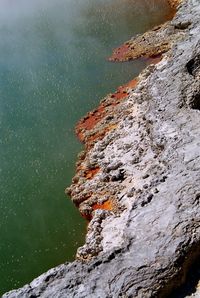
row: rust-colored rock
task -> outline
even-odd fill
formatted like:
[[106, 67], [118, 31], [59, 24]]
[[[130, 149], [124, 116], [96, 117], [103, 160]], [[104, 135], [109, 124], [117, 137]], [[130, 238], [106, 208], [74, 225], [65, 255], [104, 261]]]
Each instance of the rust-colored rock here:
[[183, 0], [168, 0], [169, 3], [171, 7], [176, 9], [178, 6], [182, 1]]
[[90, 170], [86, 171], [86, 176], [85, 174], [86, 179], [91, 179], [101, 170], [99, 169], [101, 168], [97, 167], [93, 169], [88, 169]]
[[[104, 139], [106, 135], [118, 127], [118, 121], [115, 116], [119, 114], [122, 110], [121, 105], [128, 98], [129, 94], [138, 84], [138, 78], [134, 78], [134, 79], [118, 88], [114, 93], [109, 95], [102, 100], [97, 108], [90, 112], [83, 118], [78, 123], [76, 127], [76, 133], [80, 141], [84, 143], [85, 147], [85, 151], [80, 155], [76, 165], [76, 174], [72, 181], [72, 186], [65, 191], [71, 196], [73, 201], [79, 208], [81, 215], [88, 220], [92, 220], [92, 212], [97, 209], [117, 212], [121, 206], [115, 204], [115, 182], [111, 181], [119, 179], [124, 174], [120, 173], [115, 175], [117, 176], [104, 178], [104, 180], [96, 188], [89, 186], [89, 181], [93, 180], [103, 172], [103, 170], [97, 162], [91, 164], [91, 160], [88, 158], [92, 149], [97, 142]], [[83, 189], [87, 190], [85, 193]]]
[[112, 54], [111, 58], [108, 59], [111, 61], [123, 61], [124, 59], [124, 57], [126, 57], [130, 51], [130, 47], [129, 44], [125, 44], [127, 43], [121, 45], [121, 46], [114, 50], [113, 54]]
[[155, 27], [151, 30], [147, 32], [142, 35], [139, 35], [133, 38], [118, 48], [114, 50], [112, 55], [109, 59], [109, 61], [116, 61], [120, 62], [132, 60], [137, 59], [142, 57], [147, 58], [152, 58], [157, 57], [169, 50], [177, 39], [180, 38], [180, 30], [174, 27], [170, 22], [166, 22], [165, 24]]
[[101, 127], [101, 123], [104, 122], [105, 118], [108, 117], [112, 118], [113, 111], [116, 106], [129, 95], [129, 91], [136, 87], [138, 82], [137, 77], [126, 84], [119, 87], [115, 93], [109, 95], [104, 99], [103, 99], [98, 107], [89, 113], [79, 121], [76, 127], [76, 134], [81, 142], [82, 142], [87, 146], [85, 147], [90, 147], [92, 142], [98, 139], [100, 139], [104, 136], [106, 132], [112, 130], [114, 127], [112, 121], [107, 121], [110, 125], [104, 125], [104, 128]]
[[94, 204], [92, 207], [93, 210], [101, 209], [102, 210], [108, 210], [112, 211], [113, 209], [113, 205], [111, 201], [112, 200], [108, 200], [103, 203], [101, 204]]
[[[174, 28], [170, 21], [155, 27], [153, 29], [146, 32], [142, 35], [138, 35], [130, 40], [126, 42], [114, 50], [111, 56], [108, 60], [113, 62], [116, 61], [121, 62], [141, 58], [141, 57], [148, 58], [154, 62], [151, 58], [155, 58], [159, 57], [170, 49], [176, 39], [175, 36], [178, 32], [177, 28]], [[180, 0], [168, 0], [169, 4], [173, 8], [172, 13], [169, 17], [170, 20], [175, 13], [178, 6], [182, 1]]]

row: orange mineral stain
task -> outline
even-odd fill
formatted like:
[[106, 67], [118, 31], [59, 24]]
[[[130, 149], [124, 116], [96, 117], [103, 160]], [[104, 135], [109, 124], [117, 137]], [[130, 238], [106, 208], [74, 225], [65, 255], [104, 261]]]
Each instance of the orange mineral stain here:
[[136, 86], [138, 83], [138, 79], [136, 78], [130, 81], [126, 84], [125, 84], [121, 87], [117, 88], [120, 89], [122, 88], [127, 90], [127, 88], [132, 88], [136, 87]]
[[112, 56], [109, 58], [107, 59], [110, 61], [122, 61], [127, 54], [129, 53], [130, 49], [128, 44], [122, 44], [121, 46], [114, 50]]
[[121, 91], [123, 92], [119, 91], [111, 95], [111, 97], [119, 100], [124, 98], [128, 96], [128, 93], [125, 91]]
[[[127, 98], [129, 94], [129, 89], [133, 89], [137, 84], [138, 83], [138, 79], [136, 78], [125, 84], [119, 87], [118, 87], [116, 92], [110, 95], [103, 101], [100, 104], [96, 109], [90, 112], [83, 118], [79, 121], [76, 127], [76, 133], [80, 141], [87, 144], [85, 146], [90, 147], [91, 142], [98, 139], [102, 139], [102, 137], [104, 137], [106, 133], [109, 129], [107, 127], [103, 129], [101, 127], [101, 132], [99, 131], [97, 132], [98, 128], [104, 119], [108, 116], [112, 116], [114, 112], [113, 108], [120, 104], [121, 100]], [[90, 132], [89, 134], [88, 136], [88, 132]], [[95, 132], [94, 134], [92, 133]]]
[[111, 210], [109, 211], [113, 210], [113, 205], [111, 201], [109, 200], [105, 201], [104, 203], [100, 204], [95, 204], [92, 206], [93, 210], [99, 210], [97, 209], [106, 210]]
[[97, 168], [91, 169], [85, 172], [87, 173], [85, 175], [86, 179], [90, 179], [89, 180], [93, 178], [100, 170], [100, 169], [98, 166]]
[[89, 136], [86, 141], [85, 144], [85, 145], [87, 149], [87, 150], [93, 147], [95, 142], [99, 141], [97, 140], [102, 140], [108, 132], [109, 132], [115, 129], [118, 126], [115, 124], [108, 126], [100, 130], [96, 133]]

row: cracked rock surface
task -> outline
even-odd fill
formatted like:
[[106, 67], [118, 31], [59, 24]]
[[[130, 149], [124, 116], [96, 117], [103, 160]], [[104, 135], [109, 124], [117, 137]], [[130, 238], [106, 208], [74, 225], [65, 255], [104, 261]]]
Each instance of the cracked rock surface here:
[[[170, 27], [181, 28], [181, 35], [158, 64], [147, 67], [137, 79], [137, 85], [128, 89], [126, 96], [113, 111], [107, 114], [100, 126], [112, 123], [112, 129], [108, 129], [92, 146], [90, 142], [86, 152], [82, 154], [80, 167], [86, 164], [92, 171], [87, 178], [76, 177], [69, 191], [79, 208], [91, 216], [85, 245], [77, 251], [77, 260], [72, 263], [62, 265], [52, 269], [22, 288], [5, 294], [2, 298], [53, 297], [103, 298], [130, 297], [144, 298], [157, 297], [172, 297], [174, 290], [183, 284], [190, 277], [187, 273], [200, 258], [200, 0], [184, 0], [175, 17], [170, 23]], [[183, 293], [181, 297], [200, 297], [199, 288], [194, 286], [193, 293]], [[105, 207], [92, 208], [94, 201], [96, 205]], [[84, 132], [84, 139], [88, 139], [88, 132]]]

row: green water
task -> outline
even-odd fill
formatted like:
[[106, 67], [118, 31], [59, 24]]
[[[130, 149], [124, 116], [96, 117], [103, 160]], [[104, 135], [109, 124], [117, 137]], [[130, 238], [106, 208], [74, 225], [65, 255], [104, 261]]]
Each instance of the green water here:
[[65, 187], [69, 185], [73, 175], [76, 156], [81, 147], [74, 135], [74, 126], [77, 120], [97, 104], [100, 98], [134, 77], [144, 68], [145, 62], [138, 61], [133, 63], [114, 64], [107, 62], [105, 58], [110, 55], [112, 49], [136, 33], [141, 32], [164, 20], [170, 11], [166, 1], [102, 0], [0, 0], [0, 213], [0, 294], [13, 288], [21, 286], [48, 269], [61, 263], [73, 259], [77, 248], [84, 242], [86, 224], [70, 201], [64, 194]]

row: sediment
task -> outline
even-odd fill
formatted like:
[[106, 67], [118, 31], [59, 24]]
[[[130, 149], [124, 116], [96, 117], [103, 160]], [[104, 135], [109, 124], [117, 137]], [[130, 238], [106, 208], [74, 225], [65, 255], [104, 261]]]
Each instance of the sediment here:
[[[182, 293], [180, 297], [200, 297], [198, 282], [190, 284], [191, 271], [194, 265], [199, 263], [200, 255], [200, 35], [200, 0], [183, 0], [173, 20], [131, 40], [131, 44], [138, 49], [132, 48], [130, 59], [141, 57], [159, 57], [157, 64], [151, 64], [136, 78], [102, 100], [99, 107], [80, 120], [76, 128], [77, 137], [85, 144], [85, 150], [80, 153], [77, 165], [77, 171], [71, 186], [66, 190], [84, 217], [90, 220], [84, 246], [78, 249], [76, 261], [52, 269], [22, 288], [5, 294], [3, 298], [24, 297], [89, 297], [93, 298], [138, 297], [172, 297], [175, 290], [186, 282], [193, 287], [176, 293]], [[113, 60], [122, 61], [127, 59], [121, 56]], [[143, 40], [145, 44], [145, 50], [141, 45]], [[172, 1], [174, 6], [178, 2]]]

